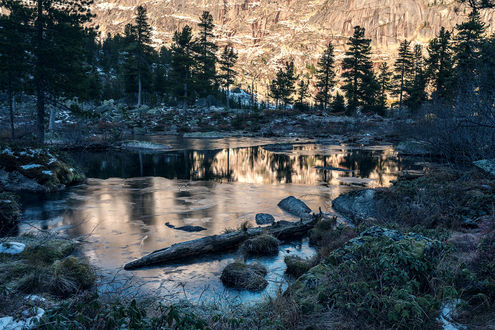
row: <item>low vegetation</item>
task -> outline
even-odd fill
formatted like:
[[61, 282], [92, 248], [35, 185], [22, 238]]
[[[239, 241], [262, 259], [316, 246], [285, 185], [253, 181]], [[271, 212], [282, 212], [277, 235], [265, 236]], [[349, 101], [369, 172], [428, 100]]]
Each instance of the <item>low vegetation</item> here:
[[257, 256], [265, 256], [274, 255], [278, 254], [279, 250], [280, 241], [274, 237], [270, 235], [261, 235], [254, 238], [246, 240], [240, 247], [241, 252], [246, 255]]

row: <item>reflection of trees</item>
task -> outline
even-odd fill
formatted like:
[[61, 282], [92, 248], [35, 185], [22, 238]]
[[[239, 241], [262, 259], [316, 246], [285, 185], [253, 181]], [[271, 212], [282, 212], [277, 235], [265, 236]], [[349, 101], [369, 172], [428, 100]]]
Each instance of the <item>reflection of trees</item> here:
[[126, 189], [129, 195], [128, 199], [130, 203], [128, 203], [128, 213], [131, 221], [140, 220], [149, 225], [154, 223], [155, 204], [154, 192], [144, 190], [145, 188], [153, 186], [152, 178], [147, 177], [139, 180], [133, 180], [126, 183], [130, 189]]
[[353, 170], [359, 170], [359, 176], [364, 178], [368, 178], [375, 169], [378, 163], [378, 160], [374, 152], [369, 150], [352, 150], [351, 152], [345, 155], [343, 159], [339, 164], [341, 166]]
[[272, 171], [276, 172], [276, 178], [278, 182], [292, 183], [292, 174], [293, 170], [294, 160], [287, 155], [283, 154], [271, 153], [269, 157], [270, 157], [270, 167]]
[[[107, 178], [116, 176], [124, 178], [148, 176], [161, 177], [169, 179], [217, 181], [229, 181], [265, 184], [280, 183], [315, 184], [321, 181], [331, 183], [341, 177], [347, 177], [357, 175], [364, 178], [375, 178], [380, 185], [389, 180], [383, 176], [396, 168], [395, 160], [389, 151], [355, 150], [350, 151], [336, 150], [331, 154], [323, 156], [314, 155], [314, 146], [305, 146], [301, 150], [297, 149], [292, 154], [274, 153], [266, 150], [261, 147], [254, 147], [201, 151], [185, 150], [154, 154], [122, 153], [92, 153], [76, 155], [78, 163], [81, 163], [88, 177]], [[341, 167], [356, 171], [355, 173], [318, 170], [314, 169], [315, 166], [332, 167]]]

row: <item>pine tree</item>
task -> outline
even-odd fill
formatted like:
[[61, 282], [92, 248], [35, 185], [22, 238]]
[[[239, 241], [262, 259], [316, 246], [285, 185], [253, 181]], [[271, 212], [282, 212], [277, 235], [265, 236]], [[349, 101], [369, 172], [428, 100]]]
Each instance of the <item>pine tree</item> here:
[[346, 111], [345, 101], [343, 96], [339, 93], [337, 93], [331, 105], [331, 108], [333, 112], [338, 113], [342, 113]]
[[442, 27], [439, 33], [439, 35], [431, 40], [428, 47], [428, 56], [425, 61], [426, 67], [426, 77], [433, 90], [432, 96], [435, 98], [439, 98], [445, 100], [452, 95], [455, 81], [454, 62], [451, 42], [451, 33]]
[[306, 105], [306, 100], [309, 95], [309, 81], [301, 79], [298, 84], [297, 95], [297, 100], [295, 105], [295, 109], [296, 108], [300, 110], [306, 110], [308, 107], [307, 103]]
[[467, 81], [472, 82], [474, 78], [477, 74], [476, 70], [481, 56], [481, 51], [485, 38], [486, 26], [481, 20], [478, 10], [473, 10], [469, 15], [469, 20], [456, 26], [457, 34], [454, 40], [454, 57], [456, 65], [456, 69], [459, 80], [460, 87], [465, 86]]
[[15, 136], [14, 126], [15, 108], [15, 96], [22, 90], [28, 75], [29, 43], [28, 45], [29, 26], [31, 23], [33, 13], [18, 0], [3, 0], [1, 3], [2, 7], [8, 10], [9, 14], [0, 16], [0, 31], [3, 31], [0, 35], [0, 89], [7, 92], [9, 103], [9, 111], [11, 135], [12, 141]]
[[379, 101], [378, 99], [379, 104], [383, 106], [383, 107], [386, 106], [387, 97], [387, 93], [391, 90], [393, 86], [392, 83], [392, 77], [393, 75], [389, 68], [388, 63], [384, 62], [380, 64], [377, 79], [379, 86]]
[[162, 46], [159, 51], [154, 62], [153, 81], [153, 89], [156, 94], [160, 102], [165, 94], [169, 86], [168, 72], [169, 70], [171, 58], [170, 51], [164, 46]]
[[375, 105], [367, 103], [372, 101], [373, 95], [376, 97], [377, 91], [377, 85], [372, 68], [371, 55], [371, 40], [365, 38], [365, 29], [357, 25], [354, 29], [354, 34], [349, 39], [347, 44], [350, 48], [346, 51], [342, 66], [344, 71], [342, 75], [344, 79], [344, 84], [343, 89], [346, 94], [348, 102], [348, 110], [352, 112], [359, 106], [364, 106], [371, 107]]
[[214, 36], [213, 31], [214, 25], [212, 16], [208, 11], [204, 11], [198, 24], [199, 30], [199, 37], [195, 40], [194, 47], [195, 57], [194, 82], [196, 90], [202, 98], [212, 94], [217, 86], [216, 66], [217, 60], [216, 54], [218, 47], [211, 40]]
[[87, 70], [85, 62], [84, 46], [90, 29], [84, 25], [90, 21], [93, 16], [90, 11], [92, 0], [53, 0], [49, 1], [37, 0], [34, 17], [34, 34], [32, 38], [32, 51], [34, 66], [34, 85], [36, 90], [37, 106], [37, 125], [38, 141], [44, 144], [44, 132], [45, 106], [47, 99], [55, 100], [56, 96], [71, 97], [83, 94]]
[[316, 97], [316, 102], [322, 105], [323, 110], [326, 111], [327, 107], [330, 102], [331, 94], [331, 89], [335, 86], [334, 57], [334, 49], [333, 44], [329, 43], [318, 63], [316, 74], [317, 81], [316, 86], [318, 90]]
[[281, 92], [281, 98], [286, 106], [293, 102], [293, 95], [295, 92], [295, 83], [298, 78], [295, 72], [295, 67], [293, 61], [289, 62], [286, 62], [285, 67], [283, 78], [283, 82]]
[[414, 110], [421, 106], [421, 104], [425, 101], [427, 97], [426, 92], [426, 80], [424, 66], [423, 48], [420, 44], [414, 46], [412, 66], [413, 72], [413, 79], [411, 84], [408, 88], [408, 97], [405, 101], [406, 105], [411, 109]]
[[395, 72], [394, 79], [396, 82], [396, 87], [395, 94], [399, 96], [399, 107], [401, 108], [403, 104], [404, 93], [406, 93], [411, 83], [413, 74], [413, 70], [412, 66], [413, 56], [410, 47], [410, 41], [404, 40], [400, 45], [399, 50], [398, 57], [395, 62], [394, 71]]
[[182, 98], [184, 110], [187, 106], [187, 104], [191, 97], [189, 90], [191, 83], [191, 70], [195, 63], [192, 54], [193, 43], [192, 38], [192, 31], [190, 27], [186, 25], [180, 32], [176, 31], [173, 38], [173, 43], [171, 47], [171, 58], [172, 74], [173, 78], [176, 83], [175, 95], [180, 99]]
[[461, 3], [467, 3], [473, 10], [477, 10], [489, 8], [494, 8], [495, 6], [495, 1], [493, 0], [460, 0]]
[[220, 79], [221, 85], [226, 91], [226, 101], [227, 109], [230, 109], [230, 86], [234, 83], [234, 79], [237, 73], [234, 69], [234, 67], [237, 61], [238, 57], [232, 46], [226, 45], [221, 56], [220, 63], [220, 72], [221, 70]]
[[127, 89], [130, 92], [137, 89], [137, 105], [138, 107], [142, 105], [143, 91], [143, 83], [149, 88], [151, 84], [150, 77], [151, 75], [149, 59], [152, 51], [150, 44], [151, 44], [151, 28], [149, 24], [146, 9], [142, 6], [137, 6], [135, 21], [134, 25], [128, 24], [125, 28], [125, 39], [127, 43], [127, 57], [125, 62], [126, 80]]
[[295, 92], [295, 83], [298, 77], [296, 75], [295, 71], [294, 62], [292, 61], [290, 62], [286, 62], [284, 68], [279, 69], [276, 76], [276, 79], [272, 80], [270, 87], [270, 97], [276, 100], [277, 107], [281, 105], [280, 101], [286, 106], [292, 103], [293, 101], [292, 97]]

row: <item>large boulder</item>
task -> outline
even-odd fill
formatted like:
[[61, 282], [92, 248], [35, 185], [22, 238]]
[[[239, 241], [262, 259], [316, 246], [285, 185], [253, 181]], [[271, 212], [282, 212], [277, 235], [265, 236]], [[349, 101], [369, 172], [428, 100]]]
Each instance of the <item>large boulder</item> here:
[[372, 189], [365, 189], [363, 190], [353, 191], [342, 195], [332, 201], [332, 206], [334, 210], [340, 213], [351, 220], [356, 224], [364, 220], [375, 216], [376, 210], [376, 202], [375, 197], [376, 191]]
[[269, 284], [265, 278], [267, 271], [265, 267], [256, 263], [250, 265], [237, 261], [226, 266], [224, 270], [222, 271], [221, 280], [225, 286], [232, 288], [249, 290], [250, 291], [262, 291]]
[[49, 192], [61, 190], [68, 185], [78, 183], [84, 180], [84, 175], [79, 172], [60, 159], [60, 156], [47, 149], [36, 149], [32, 148], [14, 149], [0, 147], [0, 184], [5, 190], [18, 192], [23, 191], [38, 193], [39, 192]]
[[289, 196], [278, 203], [278, 206], [283, 210], [291, 214], [299, 217], [303, 219], [308, 218], [311, 214], [311, 210], [304, 202], [299, 199], [298, 199], [293, 196]]

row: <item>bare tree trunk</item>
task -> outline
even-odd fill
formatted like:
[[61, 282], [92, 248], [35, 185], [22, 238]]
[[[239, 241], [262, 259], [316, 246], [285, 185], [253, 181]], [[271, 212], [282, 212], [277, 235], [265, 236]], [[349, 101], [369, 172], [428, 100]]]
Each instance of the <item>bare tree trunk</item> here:
[[52, 106], [50, 106], [50, 113], [49, 124], [49, 128], [48, 126], [49, 131], [53, 131], [54, 129], [55, 124], [56, 110], [52, 103]]
[[140, 107], [142, 102], [142, 86], [141, 75], [139, 72], [138, 77], [138, 98], [137, 107]]
[[187, 102], [188, 92], [188, 88], [187, 83], [184, 83], [184, 92], [183, 109], [186, 110], [187, 108]]
[[226, 96], [226, 100], [227, 110], [230, 110], [230, 89], [229, 87], [231, 86], [227, 85]]
[[9, 89], [8, 93], [9, 99], [9, 110], [10, 116], [11, 140], [14, 140], [15, 136], [14, 126], [14, 122], [15, 102], [15, 97], [12, 89], [9, 83]]
[[37, 70], [36, 75], [37, 75], [36, 79], [37, 107], [37, 139], [40, 144], [44, 144], [44, 128], [45, 106], [45, 95], [43, 83], [41, 75], [42, 75], [41, 69], [42, 63], [41, 53], [41, 49], [43, 42], [43, 28], [42, 19], [43, 13], [42, 0], [37, 0], [37, 15], [36, 24], [37, 34], [36, 39], [37, 47], [36, 51], [37, 59], [36, 68]]

